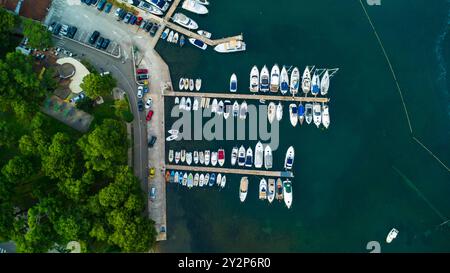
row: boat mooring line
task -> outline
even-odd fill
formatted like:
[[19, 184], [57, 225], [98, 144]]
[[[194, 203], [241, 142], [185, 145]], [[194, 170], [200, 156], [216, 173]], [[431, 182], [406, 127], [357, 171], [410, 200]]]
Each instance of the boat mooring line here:
[[445, 164], [432, 152], [421, 142], [415, 137], [413, 136], [412, 138], [421, 146], [431, 155], [448, 171], [450, 172], [450, 171], [449, 167]]
[[414, 183], [407, 178], [403, 173], [394, 166], [391, 167], [401, 176], [401, 177], [403, 181], [419, 195], [436, 214], [440, 217], [443, 222], [450, 220], [444, 216], [425, 196], [414, 184]]

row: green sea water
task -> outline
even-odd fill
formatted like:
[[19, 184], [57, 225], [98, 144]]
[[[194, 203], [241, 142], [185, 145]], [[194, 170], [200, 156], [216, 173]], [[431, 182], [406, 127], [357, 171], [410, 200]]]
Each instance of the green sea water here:
[[[160, 245], [164, 252], [368, 252], [365, 245], [370, 241], [380, 241], [382, 252], [450, 252], [450, 226], [437, 226], [450, 216], [450, 173], [411, 138], [413, 134], [445, 163], [450, 165], [450, 111], [448, 90], [449, 82], [446, 72], [450, 65], [450, 35], [446, 35], [450, 18], [447, 0], [381, 1], [381, 6], [369, 6], [363, 1], [390, 58], [402, 90], [413, 130], [411, 135], [399, 94], [385, 58], [358, 0], [277, 1], [257, 0], [235, 1], [211, 0], [208, 16], [199, 16], [183, 11], [203, 28], [213, 33], [213, 39], [243, 33], [247, 44], [247, 52], [235, 54], [217, 54], [211, 47], [205, 52], [186, 44], [183, 48], [161, 41], [156, 49], [170, 66], [172, 80], [177, 87], [179, 77], [203, 78], [203, 91], [227, 91], [230, 75], [235, 72], [238, 77], [238, 92], [247, 93], [251, 66], [296, 65], [302, 71], [306, 65], [341, 69], [332, 79], [329, 93], [331, 124], [329, 130], [317, 129], [314, 125], [291, 127], [285, 107], [284, 118], [280, 125], [280, 146], [274, 153], [274, 169], [281, 170], [286, 149], [293, 144], [296, 152], [293, 186], [293, 205], [290, 210], [276, 201], [272, 204], [257, 199], [259, 177], [250, 178], [249, 194], [245, 203], [240, 203], [238, 193], [240, 176], [228, 176], [226, 189], [219, 191], [216, 187], [186, 189], [177, 185], [167, 185], [167, 223], [168, 240]], [[233, 145], [254, 146], [257, 141], [181, 141], [167, 143], [166, 149], [214, 149], [225, 147], [228, 158]], [[392, 244], [385, 244], [386, 235], [394, 227], [401, 231]], [[176, 119], [170, 117], [170, 111], [166, 111], [167, 130]], [[166, 99], [167, 106], [173, 103], [173, 99]]]

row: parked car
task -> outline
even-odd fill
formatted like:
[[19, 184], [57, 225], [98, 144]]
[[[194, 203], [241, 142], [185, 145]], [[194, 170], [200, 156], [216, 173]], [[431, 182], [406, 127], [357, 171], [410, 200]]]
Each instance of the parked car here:
[[68, 32], [66, 36], [73, 39], [73, 38], [75, 35], [77, 31], [77, 27], [73, 26], [70, 26], [68, 30]]
[[125, 21], [123, 22], [127, 24], [130, 23], [130, 19], [131, 19], [133, 15], [129, 12], [127, 13], [126, 14], [123, 20]]
[[156, 188], [154, 187], [152, 187], [149, 193], [149, 194], [151, 201], [154, 201], [156, 198]]
[[102, 49], [106, 50], [110, 43], [110, 40], [105, 38], [101, 46]]
[[118, 20], [121, 21], [119, 20], [124, 20], [125, 17], [127, 13], [125, 10], [122, 10], [119, 15], [119, 16]]
[[158, 24], [155, 23], [155, 25], [154, 23], [150, 31], [150, 35], [153, 37], [154, 37], [159, 28]]
[[104, 38], [102, 37], [100, 37], [97, 42], [96, 47], [97, 49], [101, 49], [102, 45], [104, 41]]
[[53, 29], [54, 29], [57, 23], [56, 22], [52, 22], [48, 27], [48, 31], [52, 32], [53, 34]]
[[149, 21], [149, 23], [148, 21], [145, 27], [145, 31], [148, 32], [150, 31], [153, 26], [153, 23]]
[[138, 109], [141, 113], [144, 109], [144, 104], [142, 100], [143, 99], [139, 99], [137, 103], [138, 107]]
[[106, 0], [100, 0], [97, 6], [97, 9], [100, 11], [102, 11], [104, 8], [106, 4]]
[[136, 72], [138, 74], [148, 74], [148, 69], [137, 69]]
[[94, 45], [100, 35], [101, 34], [97, 31], [94, 31], [89, 40], [89, 43], [93, 45]]
[[137, 17], [136, 23], [135, 24], [139, 26], [140, 26], [143, 20], [143, 18], [141, 17]]
[[118, 8], [117, 8], [114, 15], [117, 17], [119, 17], [121, 13], [123, 10], [124, 9]]
[[152, 178], [155, 176], [155, 168], [153, 167], [149, 169], [149, 177]]
[[133, 25], [136, 23], [137, 19], [138, 18], [134, 15], [133, 14], [129, 21], [130, 24]]
[[109, 71], [105, 71], [105, 72], [100, 73], [100, 77], [101, 76], [109, 75], [111, 73]]
[[157, 137], [155, 136], [151, 136], [151, 137], [148, 143], [148, 147], [151, 147], [149, 148], [153, 147], [157, 139]]
[[111, 5], [113, 4], [108, 2], [105, 7], [105, 13], [109, 13], [111, 10], [113, 5]]
[[85, 94], [82, 92], [80, 93], [76, 96], [70, 99], [69, 102], [72, 103], [76, 103], [78, 101], [83, 99], [84, 97], [85, 99]]
[[62, 25], [58, 23], [56, 23], [55, 27], [53, 29], [53, 33], [54, 35], [58, 35], [61, 29]]
[[148, 98], [145, 105], [145, 108], [148, 109], [152, 106], [153, 102], [151, 98]]
[[140, 81], [145, 80], [149, 78], [148, 74], [140, 74], [138, 75], [137, 76], [137, 80]]
[[139, 28], [141, 29], [145, 29], [146, 24], [147, 26], [148, 21], [147, 20], [143, 20], [140, 25]]
[[154, 113], [153, 110], [150, 110], [147, 115], [146, 117], [146, 121], [150, 121], [151, 120]]
[[143, 96], [143, 86], [138, 86], [137, 96], [138, 98], [142, 98]]

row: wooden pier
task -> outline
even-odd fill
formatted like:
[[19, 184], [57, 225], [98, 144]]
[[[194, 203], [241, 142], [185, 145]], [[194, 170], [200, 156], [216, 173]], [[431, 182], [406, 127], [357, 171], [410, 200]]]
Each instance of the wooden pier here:
[[222, 173], [229, 174], [250, 175], [268, 177], [292, 178], [294, 177], [293, 173], [289, 171], [269, 171], [265, 170], [245, 169], [236, 169], [217, 167], [194, 166], [178, 165], [166, 165], [166, 170], [178, 170], [191, 172], [206, 173]]
[[164, 96], [173, 97], [193, 97], [216, 98], [230, 99], [251, 100], [257, 100], [276, 101], [299, 102], [310, 102], [325, 103], [329, 102], [330, 98], [318, 97], [309, 97], [301, 96], [295, 97], [291, 96], [271, 95], [262, 95], [266, 93], [242, 94], [232, 93], [228, 92], [222, 93], [216, 93], [210, 92], [206, 93], [202, 92], [202, 93], [194, 91], [190, 92], [172, 91], [168, 91], [163, 93]]

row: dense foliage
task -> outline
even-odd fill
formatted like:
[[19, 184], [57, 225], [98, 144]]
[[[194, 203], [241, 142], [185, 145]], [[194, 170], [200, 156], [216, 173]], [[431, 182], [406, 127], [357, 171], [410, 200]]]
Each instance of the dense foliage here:
[[28, 46], [39, 49], [43, 49], [52, 46], [52, 40], [51, 33], [47, 29], [47, 28], [38, 22], [34, 21], [30, 19], [23, 19], [23, 35], [28, 38]]
[[90, 73], [83, 78], [83, 82], [79, 85], [84, 91], [89, 98], [94, 99], [100, 96], [106, 96], [111, 94], [112, 90], [116, 85], [116, 80], [109, 74], [103, 76], [97, 73]]

